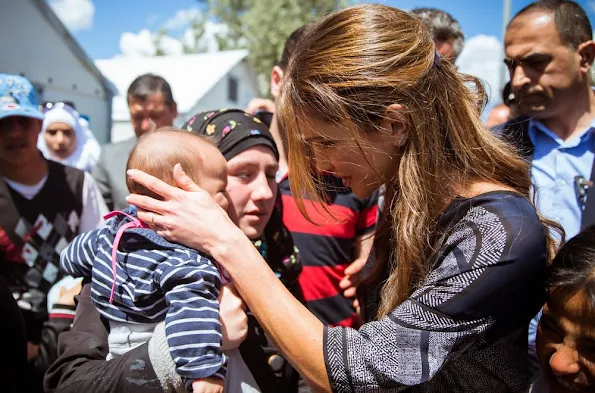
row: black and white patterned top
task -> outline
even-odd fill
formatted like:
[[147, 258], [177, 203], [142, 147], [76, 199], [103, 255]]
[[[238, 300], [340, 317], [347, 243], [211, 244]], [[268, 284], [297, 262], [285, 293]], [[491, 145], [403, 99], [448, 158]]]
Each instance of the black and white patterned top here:
[[546, 237], [545, 231], [529, 201], [512, 192], [492, 192], [468, 199], [456, 199], [441, 216], [439, 224], [445, 235], [433, 268], [423, 283], [410, 298], [381, 320], [366, 323], [358, 330], [339, 327], [324, 329], [324, 355], [331, 386], [335, 392], [398, 392], [402, 391], [425, 392], [503, 392], [523, 390], [530, 382], [527, 367], [527, 327], [530, 320], [538, 311], [545, 298]]

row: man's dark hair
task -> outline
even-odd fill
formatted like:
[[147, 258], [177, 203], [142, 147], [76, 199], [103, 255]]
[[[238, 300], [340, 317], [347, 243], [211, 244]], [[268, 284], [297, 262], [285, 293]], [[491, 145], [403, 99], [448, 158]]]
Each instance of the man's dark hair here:
[[416, 8], [410, 11], [422, 20], [429, 30], [434, 40], [442, 42], [448, 41], [452, 39], [454, 41], [453, 46], [456, 59], [462, 51], [464, 43], [464, 35], [458, 21], [450, 14], [442, 10], [434, 8]]
[[546, 12], [553, 13], [555, 25], [562, 42], [570, 46], [575, 49], [582, 43], [591, 40], [593, 36], [591, 24], [585, 11], [578, 3], [568, 0], [541, 0], [530, 4], [517, 13], [512, 19], [510, 24], [519, 16], [534, 12]]
[[550, 289], [562, 290], [563, 292], [571, 294], [582, 290], [586, 293], [595, 307], [595, 226], [590, 226], [571, 239], [564, 245], [548, 268], [548, 277], [547, 284]]
[[174, 102], [170, 86], [163, 77], [148, 73], [150, 74], [145, 74], [138, 77], [132, 82], [127, 92], [127, 97], [128, 103], [132, 97], [133, 98], [142, 101], [146, 99], [150, 95], [158, 93], [163, 95], [164, 101], [169, 108], [173, 108]]
[[298, 42], [304, 34], [307, 25], [305, 25], [292, 32], [285, 42], [282, 54], [280, 59], [277, 64], [282, 70], [286, 69], [289, 63], [290, 58], [292, 57]]

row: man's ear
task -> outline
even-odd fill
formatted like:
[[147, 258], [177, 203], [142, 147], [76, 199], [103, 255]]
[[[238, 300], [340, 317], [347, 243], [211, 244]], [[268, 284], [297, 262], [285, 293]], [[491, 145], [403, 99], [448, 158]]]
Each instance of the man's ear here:
[[579, 54], [580, 58], [580, 67], [583, 72], [590, 72], [590, 69], [595, 59], [595, 41], [590, 40], [580, 44], [577, 49], [577, 53]]
[[408, 139], [409, 133], [409, 129], [406, 115], [405, 114], [405, 107], [400, 104], [391, 104], [386, 108], [385, 119], [390, 124], [386, 124], [391, 133], [391, 140], [393, 140], [396, 147], [400, 147], [404, 145]]
[[271, 92], [272, 96], [276, 99], [278, 97], [283, 77], [284, 76], [284, 72], [279, 66], [275, 66], [272, 71], [271, 74]]

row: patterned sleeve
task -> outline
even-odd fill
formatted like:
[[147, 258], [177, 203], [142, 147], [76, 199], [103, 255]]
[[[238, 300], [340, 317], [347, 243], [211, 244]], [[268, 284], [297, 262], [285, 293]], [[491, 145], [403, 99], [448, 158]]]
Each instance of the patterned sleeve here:
[[365, 324], [358, 330], [340, 327], [324, 328], [324, 354], [331, 386], [335, 392], [396, 392], [430, 381], [445, 364], [447, 357], [450, 361], [484, 339], [485, 333], [501, 321], [522, 321], [528, 321], [524, 314], [531, 315], [520, 299], [528, 299], [541, 289], [538, 278], [545, 268], [545, 234], [537, 218], [527, 219], [527, 213], [505, 216], [489, 206], [471, 207], [447, 233], [435, 267], [424, 282], [409, 298], [381, 320]]
[[375, 230], [378, 213], [378, 192], [375, 192], [373, 195], [365, 199], [362, 204], [362, 209], [358, 215], [358, 219], [356, 225], [356, 235], [360, 236], [368, 234]]
[[98, 229], [76, 236], [66, 249], [62, 251], [60, 259], [60, 268], [66, 273], [75, 277], [91, 277], [91, 274], [95, 257], [95, 253], [97, 248], [97, 240], [102, 229]]
[[199, 255], [195, 258], [186, 261], [172, 257], [158, 267], [155, 278], [164, 292], [169, 307], [165, 319], [165, 332], [171, 355], [176, 365], [176, 371], [185, 381], [188, 388], [194, 379], [213, 377], [224, 378], [226, 369], [226, 358], [220, 350], [222, 339], [218, 298], [221, 279], [218, 270], [210, 260]]

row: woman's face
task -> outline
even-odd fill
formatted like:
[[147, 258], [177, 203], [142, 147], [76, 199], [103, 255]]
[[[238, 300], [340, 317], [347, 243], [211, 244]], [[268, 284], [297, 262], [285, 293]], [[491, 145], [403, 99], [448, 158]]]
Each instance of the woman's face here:
[[383, 121], [380, 126], [381, 132], [360, 133], [357, 142], [351, 132], [338, 125], [334, 125], [318, 120], [310, 120], [311, 127], [303, 127], [306, 142], [314, 152], [315, 164], [318, 171], [323, 172], [328, 172], [342, 179], [345, 186], [351, 188], [355, 195], [361, 198], [368, 197], [386, 181], [393, 178], [398, 169], [399, 158], [398, 153], [398, 145], [395, 141], [396, 137], [389, 132], [391, 125], [390, 121]]
[[74, 130], [66, 124], [61, 122], [56, 122], [49, 125], [46, 129], [44, 136], [46, 144], [51, 154], [56, 157], [61, 159], [65, 159], [73, 153], [76, 147], [76, 135]]
[[228, 180], [227, 191], [238, 219], [240, 229], [251, 239], [256, 239], [261, 235], [272, 214], [278, 189], [275, 178], [278, 167], [278, 162], [270, 148], [262, 145], [257, 145], [245, 150], [228, 161]]
[[543, 371], [548, 381], [551, 392], [595, 392], [595, 309], [591, 301], [583, 291], [572, 293], [550, 290], [550, 296], [544, 308], [538, 329], [536, 345], [538, 357]]

